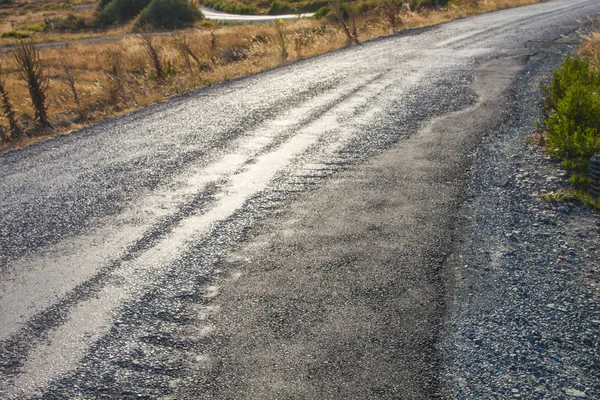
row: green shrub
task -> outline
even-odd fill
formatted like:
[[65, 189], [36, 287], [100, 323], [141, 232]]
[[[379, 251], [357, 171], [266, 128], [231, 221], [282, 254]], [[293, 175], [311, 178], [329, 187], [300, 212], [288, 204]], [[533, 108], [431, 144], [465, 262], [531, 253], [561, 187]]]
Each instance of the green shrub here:
[[331, 10], [330, 9], [328, 6], [323, 6], [316, 11], [314, 15], [314, 18], [319, 19], [323, 18], [329, 14]]
[[142, 10], [137, 22], [138, 26], [149, 24], [156, 28], [172, 29], [181, 28], [192, 25], [195, 22], [203, 19], [203, 15], [199, 10], [186, 0], [152, 0], [148, 6]]
[[269, 15], [277, 15], [290, 14], [294, 13], [294, 9], [292, 9], [289, 5], [289, 4], [284, 3], [280, 3], [276, 1], [274, 1], [271, 5], [271, 6], [268, 12]]
[[[370, 0], [366, 0], [361, 2], [356, 5], [356, 10], [359, 14], [366, 13], [370, 11], [372, 11], [378, 8], [382, 2], [382, 1], [379, 0], [375, 1]], [[388, 0], [388, 2], [392, 2], [394, 1], [398, 3], [398, 10], [400, 10], [402, 5], [402, 1], [392, 0]]]
[[561, 68], [554, 71], [551, 84], [546, 89], [546, 99], [545, 106], [547, 110], [552, 110], [557, 108], [560, 100], [564, 98], [568, 89], [577, 83], [594, 86], [600, 84], [600, 75], [596, 72], [592, 71], [590, 62], [587, 58], [570, 56], [565, 61]]
[[221, 7], [222, 10], [229, 13], [240, 14], [254, 14], [259, 10], [254, 6], [250, 6], [234, 3], [236, 4], [229, 4]]
[[546, 123], [550, 148], [556, 157], [567, 160], [587, 160], [600, 151], [600, 85], [587, 85], [575, 80], [575, 84], [560, 89], [565, 91], [562, 98], [557, 98], [557, 106], [551, 113]]
[[35, 32], [39, 32], [43, 31], [47, 28], [47, 24], [45, 23], [41, 23], [37, 25], [24, 26], [23, 25], [22, 30], [25, 30]]
[[9, 5], [14, 3], [14, 0], [0, 0], [0, 5]]
[[150, 4], [151, 0], [111, 0], [97, 15], [97, 19], [100, 24], [105, 25], [121, 24], [130, 20], [138, 16], [142, 10]]
[[[589, 184], [589, 180], [587, 176], [590, 157], [600, 153], [600, 71], [594, 69], [588, 59], [580, 57], [569, 57], [560, 69], [554, 71], [552, 80], [549, 86], [545, 88], [546, 94], [545, 104], [547, 116], [546, 125], [548, 149], [554, 157], [560, 159], [562, 167], [571, 172], [570, 181], [579, 194], [585, 193]], [[583, 199], [582, 194], [576, 197]]]
[[105, 8], [112, 0], [98, 0], [96, 8], [96, 11], [99, 12]]
[[328, 2], [326, 1], [315, 1], [317, 2], [296, 3], [295, 13], [307, 13], [316, 12], [320, 9], [327, 6]]
[[[216, 10], [237, 14], [256, 14], [259, 9], [256, 5], [247, 5], [227, 0], [223, 1], [219, 0], [204, 0], [200, 2], [207, 7], [212, 8]], [[265, 6], [265, 4], [270, 7], [270, 3], [262, 1], [259, 5]]]
[[29, 37], [30, 35], [26, 33], [22, 33], [15, 31], [10, 31], [2, 33], [2, 38], [11, 38], [24, 39]]
[[61, 17], [49, 19], [48, 22], [48, 26], [51, 30], [64, 31], [75, 31], [87, 28], [87, 24], [84, 18], [70, 14], [63, 18]]
[[578, 174], [573, 174], [569, 179], [570, 183], [573, 185], [575, 189], [580, 190], [587, 190], [590, 184], [590, 180], [587, 176]]
[[81, 17], [76, 16], [72, 14], [68, 14], [65, 18], [60, 19], [57, 23], [55, 27], [56, 30], [63, 30], [74, 31], [84, 29], [88, 26], [87, 25], [85, 19]]

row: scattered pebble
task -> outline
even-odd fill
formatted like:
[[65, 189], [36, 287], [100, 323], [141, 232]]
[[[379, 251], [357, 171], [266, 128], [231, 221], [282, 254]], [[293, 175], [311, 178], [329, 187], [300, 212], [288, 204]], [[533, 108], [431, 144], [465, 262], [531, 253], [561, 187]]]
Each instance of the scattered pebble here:
[[584, 392], [574, 389], [568, 388], [566, 389], [565, 390], [565, 394], [568, 396], [576, 398], [587, 398], [587, 396]]

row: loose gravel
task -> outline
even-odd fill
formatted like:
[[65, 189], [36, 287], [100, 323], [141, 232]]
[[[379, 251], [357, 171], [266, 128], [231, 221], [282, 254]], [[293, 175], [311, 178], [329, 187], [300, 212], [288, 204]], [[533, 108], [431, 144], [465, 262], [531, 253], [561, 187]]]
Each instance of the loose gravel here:
[[549, 76], [552, 68], [558, 66], [561, 58], [557, 52], [553, 55], [549, 53], [535, 55], [514, 90], [515, 108], [506, 112], [512, 122], [489, 135], [478, 153], [476, 167], [473, 172], [473, 197], [464, 208], [464, 236], [449, 262], [458, 282], [458, 288], [451, 296], [446, 324], [447, 336], [440, 345], [440, 353], [446, 355], [443, 377], [444, 384], [439, 394], [442, 398], [463, 399], [515, 398], [534, 399], [600, 399], [600, 214], [573, 203], [550, 203], [539, 196], [569, 184], [566, 173], [535, 144], [530, 135], [535, 129], [534, 121], [541, 118], [542, 97], [538, 80], [529, 76]]

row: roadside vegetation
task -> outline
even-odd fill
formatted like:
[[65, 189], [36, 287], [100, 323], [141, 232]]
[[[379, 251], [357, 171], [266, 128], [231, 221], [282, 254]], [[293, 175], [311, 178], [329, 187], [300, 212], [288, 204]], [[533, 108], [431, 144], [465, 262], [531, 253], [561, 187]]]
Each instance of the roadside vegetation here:
[[562, 166], [568, 173], [572, 188], [560, 190], [546, 195], [547, 200], [558, 201], [578, 200], [595, 208], [600, 208], [600, 199], [594, 199], [589, 192], [590, 185], [599, 186], [600, 182], [590, 180], [589, 172], [590, 160], [594, 155], [600, 155], [600, 31], [588, 37], [582, 45], [577, 55], [568, 57], [560, 69], [555, 70], [550, 84], [545, 88], [546, 94], [544, 134], [539, 138], [541, 143], [553, 157], [560, 161]]
[[[97, 3], [72, 2], [51, 0], [16, 0], [9, 4], [0, 4], [0, 32], [17, 32], [16, 36], [0, 38], [0, 150], [10, 150], [77, 129], [103, 119], [132, 111], [207, 86], [264, 70], [408, 28], [430, 25], [466, 16], [508, 7], [534, 3], [540, 0], [452, 0], [435, 9], [432, 1], [367, 0], [363, 2], [331, 0], [319, 9], [316, 17], [268, 24], [220, 24], [204, 20], [196, 7], [187, 0], [101, 0]], [[34, 61], [34, 75], [25, 72], [18, 58], [19, 49], [26, 49]], [[38, 90], [31, 86], [33, 81], [38, 82]]]

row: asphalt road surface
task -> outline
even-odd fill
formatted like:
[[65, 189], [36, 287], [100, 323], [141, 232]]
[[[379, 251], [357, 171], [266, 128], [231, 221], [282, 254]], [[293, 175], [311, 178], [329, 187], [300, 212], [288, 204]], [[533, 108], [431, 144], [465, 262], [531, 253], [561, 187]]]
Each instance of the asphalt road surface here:
[[598, 0], [555, 1], [468, 18], [359, 45], [207, 89], [37, 145], [0, 156], [0, 393], [2, 399], [33, 398], [388, 398], [409, 399], [430, 398], [438, 395], [440, 358], [435, 349], [452, 284], [444, 263], [458, 235], [457, 209], [469, 194], [470, 168], [481, 138], [492, 127], [506, 122], [518, 79], [534, 79], [538, 70], [529, 67], [530, 59], [573, 48], [560, 42], [600, 9]]

